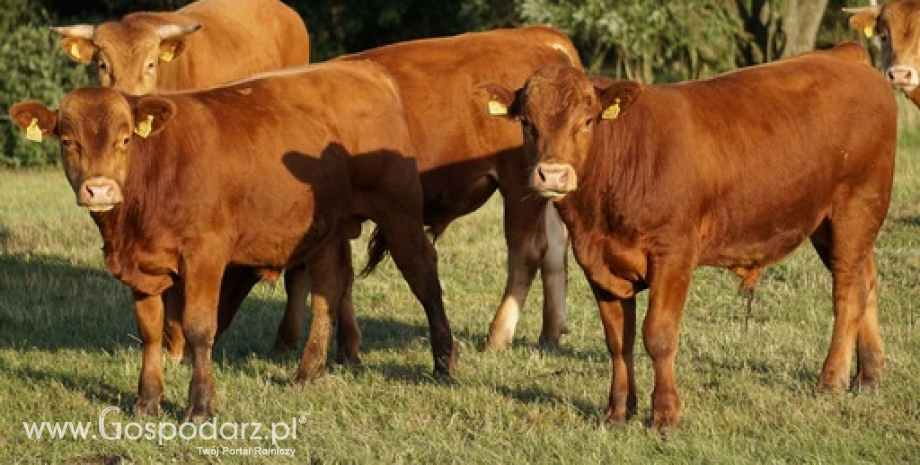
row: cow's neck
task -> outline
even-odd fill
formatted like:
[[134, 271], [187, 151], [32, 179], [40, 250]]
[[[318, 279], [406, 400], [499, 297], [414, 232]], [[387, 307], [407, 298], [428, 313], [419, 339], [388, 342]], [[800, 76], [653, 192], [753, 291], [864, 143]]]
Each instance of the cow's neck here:
[[[127, 179], [123, 187], [123, 202], [109, 212], [93, 213], [92, 217], [104, 241], [103, 250], [106, 266], [110, 273], [134, 290], [147, 294], [157, 294], [172, 283], [172, 275], [178, 268], [177, 244], [163, 243], [162, 239], [174, 237], [170, 234], [162, 234], [162, 229], [169, 228], [168, 216], [173, 209], [166, 202], [166, 197], [160, 200], [151, 194], [168, 190], [162, 184], [174, 179], [174, 170], [163, 160], [155, 161], [153, 151], [132, 153]], [[165, 256], [171, 256], [175, 265], [169, 269], [151, 270], [144, 262], [160, 260]]]

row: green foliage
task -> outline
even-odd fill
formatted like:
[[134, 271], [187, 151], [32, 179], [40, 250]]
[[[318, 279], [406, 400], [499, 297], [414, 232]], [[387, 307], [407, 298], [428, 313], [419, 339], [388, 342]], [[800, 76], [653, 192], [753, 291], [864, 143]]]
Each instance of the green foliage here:
[[720, 0], [703, 0], [663, 3], [640, 0], [615, 1], [609, 0], [590, 0], [582, 2], [570, 2], [562, 0], [521, 0], [521, 10], [524, 21], [529, 24], [552, 24], [566, 32], [581, 51], [587, 68], [593, 73], [603, 73], [648, 83], [658, 80], [677, 80], [697, 78], [733, 68], [737, 45], [742, 33], [737, 22]]
[[421, 0], [297, 0], [286, 2], [297, 10], [303, 17], [310, 32], [313, 61], [322, 61], [346, 53], [356, 52], [382, 45], [413, 39], [456, 34], [469, 31], [511, 26], [517, 24], [517, 14], [513, 3], [501, 0], [463, 0], [459, 2], [433, 2]]
[[[50, 16], [42, 10], [36, 11], [17, 10], [11, 7], [2, 18], [7, 32], [0, 39], [0, 104], [4, 115], [12, 104], [26, 100], [38, 100], [52, 107], [56, 106], [68, 89], [89, 84], [90, 80], [85, 67], [74, 65], [66, 59], [59, 49], [59, 40], [46, 28], [51, 22]], [[0, 123], [0, 159], [4, 165], [16, 167], [56, 164], [59, 156], [57, 146], [52, 142], [36, 143], [25, 140], [18, 129], [4, 116]], [[0, 0], [0, 4], [18, 4], [17, 0]]]

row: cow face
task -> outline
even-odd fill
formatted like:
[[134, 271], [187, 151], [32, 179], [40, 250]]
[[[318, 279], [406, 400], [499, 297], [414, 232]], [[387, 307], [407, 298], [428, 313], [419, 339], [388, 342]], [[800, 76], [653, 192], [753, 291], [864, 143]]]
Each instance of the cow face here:
[[[101, 88], [77, 89], [67, 95], [56, 112], [37, 102], [24, 102], [13, 105], [9, 113], [15, 124], [23, 130], [30, 139], [39, 141], [46, 136], [56, 136], [59, 140], [65, 174], [76, 196], [77, 203], [93, 212], [108, 212], [123, 201], [123, 188], [127, 175], [131, 146], [136, 138], [147, 137], [157, 132], [169, 118], [159, 106], [144, 102], [133, 109], [122, 94], [111, 89]], [[154, 103], [163, 101], [157, 98], [149, 98]]]
[[847, 8], [843, 10], [854, 14], [850, 19], [850, 26], [869, 37], [878, 36], [882, 47], [881, 54], [883, 71], [892, 85], [902, 90], [916, 103], [920, 104], [920, 92], [916, 92], [920, 84], [920, 39], [920, 1], [894, 1], [882, 6], [871, 6], [856, 8]]
[[152, 93], [156, 90], [158, 67], [163, 63], [170, 62], [184, 50], [188, 35], [200, 29], [200, 25], [185, 26], [169, 25], [154, 26], [145, 22], [108, 22], [98, 26], [82, 25], [51, 28], [53, 31], [65, 37], [60, 44], [68, 57], [77, 62], [86, 64], [95, 63], [97, 69], [99, 84], [106, 87], [112, 87], [133, 95], [140, 95]]
[[[539, 69], [527, 79], [523, 88], [514, 93], [497, 86], [489, 86], [492, 101], [490, 110], [493, 114], [504, 113], [498, 108], [505, 108], [507, 116], [521, 121], [524, 138], [524, 150], [530, 164], [529, 181], [532, 188], [546, 198], [559, 201], [578, 188], [579, 179], [585, 175], [587, 158], [599, 124], [606, 120], [616, 119], [638, 93], [639, 85], [626, 81], [615, 83], [591, 79], [580, 70], [569, 66], [553, 66]], [[595, 84], [606, 85], [603, 89]]]

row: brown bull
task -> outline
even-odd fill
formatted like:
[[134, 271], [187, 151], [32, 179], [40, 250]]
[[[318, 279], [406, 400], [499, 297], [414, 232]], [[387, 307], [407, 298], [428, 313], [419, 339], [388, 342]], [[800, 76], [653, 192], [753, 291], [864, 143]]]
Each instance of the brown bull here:
[[292, 8], [277, 0], [200, 0], [173, 12], [137, 12], [126, 15], [121, 20], [104, 22], [97, 26], [85, 24], [51, 28], [64, 37], [60, 45], [69, 58], [80, 63], [96, 65], [101, 86], [111, 86], [134, 95], [148, 94], [158, 90], [182, 90], [203, 88], [261, 72], [289, 66], [308, 64], [310, 44], [307, 29], [300, 16]]
[[857, 353], [857, 370], [852, 387], [877, 387], [884, 368], [884, 354], [877, 321], [876, 269], [872, 246], [887, 213], [892, 184], [896, 138], [896, 106], [890, 85], [871, 67], [866, 51], [852, 42], [828, 51], [816, 51], [786, 60], [729, 73], [707, 80], [672, 85], [644, 86], [628, 81], [592, 80], [579, 69], [558, 66], [541, 69], [516, 93], [494, 86], [492, 92], [522, 124], [533, 189], [554, 201], [572, 236], [574, 254], [589, 281], [600, 310], [613, 370], [606, 418], [621, 423], [637, 411], [633, 348], [636, 334], [636, 292], [649, 289], [649, 307], [642, 326], [643, 342], [654, 366], [651, 425], [663, 428], [677, 427], [682, 413], [674, 372], [681, 318], [693, 271], [698, 266], [725, 267], [745, 277], [781, 259], [809, 239], [833, 277], [834, 324], [829, 351], [818, 381], [818, 390], [839, 391], [848, 387], [852, 354]]
[[56, 112], [32, 101], [11, 107], [10, 116], [32, 139], [55, 134], [60, 140], [65, 172], [80, 205], [88, 208], [104, 239], [105, 264], [112, 274], [132, 289], [143, 346], [143, 360], [135, 411], [141, 415], [157, 414], [164, 389], [161, 357], [164, 316], [163, 293], [174, 288], [185, 300], [181, 323], [194, 365], [186, 417], [194, 420], [210, 416], [213, 393], [211, 349], [218, 331], [217, 309], [225, 267], [244, 266], [271, 275], [286, 267], [306, 265], [313, 283], [312, 327], [294, 380], [310, 380], [324, 373], [331, 326], [352, 279], [348, 240], [366, 218], [374, 221], [385, 238], [392, 256], [428, 315], [436, 374], [450, 375], [457, 357], [442, 301], [434, 249], [425, 234], [422, 219], [422, 193], [404, 113], [395, 84], [379, 66], [365, 62], [326, 64], [274, 73], [208, 90], [139, 97], [126, 95], [109, 88], [79, 89], [67, 95]]

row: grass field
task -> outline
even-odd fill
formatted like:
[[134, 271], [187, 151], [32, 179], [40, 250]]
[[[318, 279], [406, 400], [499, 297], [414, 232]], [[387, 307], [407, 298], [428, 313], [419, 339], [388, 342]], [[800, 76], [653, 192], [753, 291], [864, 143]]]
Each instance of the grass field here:
[[[263, 423], [257, 434], [290, 432], [277, 446], [296, 449], [294, 458], [270, 457], [274, 461], [329, 463], [779, 463], [917, 463], [920, 459], [920, 282], [920, 132], [901, 133], [894, 203], [877, 245], [880, 280], [880, 319], [888, 356], [888, 369], [881, 389], [874, 393], [817, 395], [813, 391], [827, 348], [832, 320], [829, 276], [808, 246], [766, 272], [750, 315], [744, 307], [733, 275], [720, 269], [697, 270], [684, 317], [676, 374], [685, 412], [681, 433], [666, 439], [645, 427], [652, 384], [651, 363], [639, 346], [636, 360], [641, 414], [623, 428], [603, 424], [611, 369], [598, 314], [579, 268], [570, 261], [569, 328], [560, 351], [538, 349], [540, 292], [533, 292], [512, 350], [495, 353], [480, 350], [505, 278], [499, 199], [493, 198], [485, 209], [454, 224], [438, 244], [440, 267], [448, 314], [462, 353], [455, 381], [446, 385], [430, 377], [432, 366], [424, 314], [389, 261], [369, 278], [358, 280], [354, 294], [364, 337], [363, 367], [331, 367], [329, 377], [298, 390], [289, 385], [298, 356], [276, 357], [268, 353], [285, 298], [281, 285], [261, 284], [245, 303], [233, 326], [214, 348], [217, 425], [228, 439], [148, 439], [143, 427], [176, 429], [187, 399], [188, 365], [166, 365], [167, 393], [161, 416], [148, 422], [131, 417], [140, 364], [140, 345], [129, 292], [104, 270], [98, 234], [87, 213], [77, 207], [61, 171], [0, 173], [0, 463], [105, 463], [264, 462], [267, 457], [228, 455], [231, 448], [251, 452], [272, 446], [269, 439], [252, 439], [253, 422]], [[92, 422], [86, 438], [29, 438], [23, 422]], [[914, 108], [906, 108], [903, 127], [920, 127]], [[105, 416], [105, 432], [99, 430], [100, 413], [110, 405], [121, 409]], [[357, 264], [364, 263], [363, 243], [355, 248]], [[640, 298], [641, 317], [647, 300]]]

